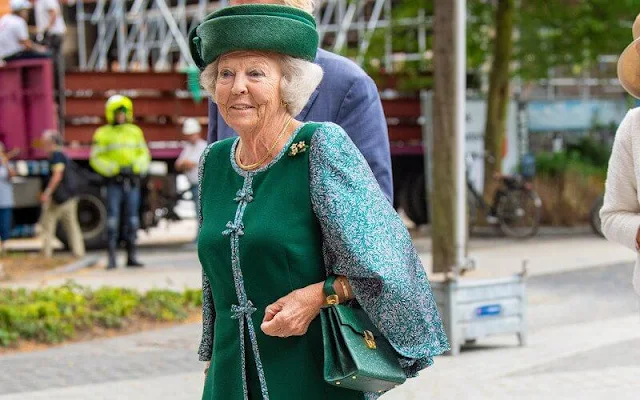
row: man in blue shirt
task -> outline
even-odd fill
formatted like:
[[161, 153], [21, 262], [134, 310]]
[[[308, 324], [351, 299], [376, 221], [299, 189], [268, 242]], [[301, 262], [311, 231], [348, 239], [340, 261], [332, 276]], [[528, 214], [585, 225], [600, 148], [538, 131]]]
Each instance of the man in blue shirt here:
[[[373, 80], [358, 66], [349, 59], [318, 48], [315, 62], [322, 67], [324, 74], [323, 80], [313, 94], [305, 107], [296, 118], [301, 121], [333, 122], [341, 126], [348, 134], [368, 162], [382, 190], [389, 200], [393, 203], [393, 184], [389, 142], [386, 122], [377, 88]], [[208, 138], [210, 143], [238, 135], [226, 124], [219, 113], [215, 103], [209, 102], [209, 123]], [[312, 13], [312, 0], [230, 0], [231, 5], [255, 3], [282, 4], [299, 8]]]

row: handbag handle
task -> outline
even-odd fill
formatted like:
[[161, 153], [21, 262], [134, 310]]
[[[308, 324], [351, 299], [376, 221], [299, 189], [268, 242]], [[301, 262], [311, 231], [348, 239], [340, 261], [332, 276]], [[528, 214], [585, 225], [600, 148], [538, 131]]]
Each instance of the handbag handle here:
[[325, 302], [328, 306], [339, 304], [339, 298], [334, 288], [334, 284], [337, 278], [337, 275], [329, 275], [324, 282], [323, 287], [323, 291], [326, 297]]

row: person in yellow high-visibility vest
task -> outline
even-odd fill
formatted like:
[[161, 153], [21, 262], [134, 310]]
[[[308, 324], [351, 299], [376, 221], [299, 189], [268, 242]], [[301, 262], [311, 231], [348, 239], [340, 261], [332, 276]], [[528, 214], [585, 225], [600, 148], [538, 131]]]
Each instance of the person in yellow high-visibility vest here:
[[133, 124], [133, 104], [129, 98], [119, 95], [113, 95], [107, 101], [105, 107], [105, 113], [107, 124], [99, 128], [94, 134], [90, 160], [90, 164], [95, 171], [107, 179], [107, 197], [108, 269], [116, 269], [116, 251], [118, 243], [121, 211], [125, 219], [125, 231], [123, 235], [126, 242], [127, 254], [127, 267], [140, 267], [144, 265], [138, 261], [136, 254], [136, 233], [139, 226], [139, 211], [141, 196], [140, 185], [141, 177], [147, 173], [151, 158], [142, 130], [137, 125]]

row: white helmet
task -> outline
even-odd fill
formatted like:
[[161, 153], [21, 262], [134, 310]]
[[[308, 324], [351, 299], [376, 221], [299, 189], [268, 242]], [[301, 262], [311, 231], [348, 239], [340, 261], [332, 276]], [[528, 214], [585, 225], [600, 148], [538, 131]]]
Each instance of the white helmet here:
[[31, 3], [27, 0], [11, 0], [10, 3], [10, 8], [12, 12], [15, 12], [28, 9], [31, 9], [32, 7]]
[[183, 124], [182, 134], [188, 135], [199, 134], [201, 131], [201, 126], [197, 119], [193, 118], [186, 118]]

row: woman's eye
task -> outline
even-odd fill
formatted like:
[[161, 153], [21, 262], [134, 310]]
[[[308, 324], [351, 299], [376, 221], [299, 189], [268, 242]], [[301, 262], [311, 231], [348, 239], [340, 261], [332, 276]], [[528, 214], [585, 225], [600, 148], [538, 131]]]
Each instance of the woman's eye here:
[[232, 76], [232, 75], [231, 71], [227, 70], [224, 70], [219, 73], [219, 77], [223, 78]]
[[254, 70], [249, 73], [249, 75], [252, 77], [260, 77], [264, 76], [264, 73], [262, 71], [256, 70]]

